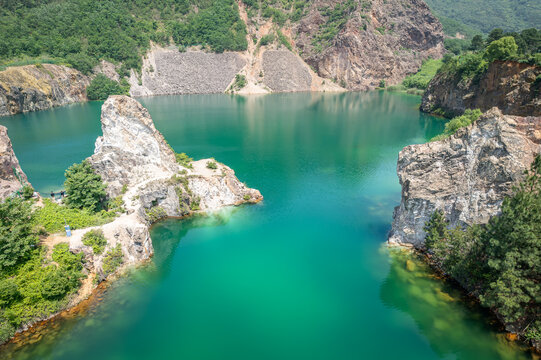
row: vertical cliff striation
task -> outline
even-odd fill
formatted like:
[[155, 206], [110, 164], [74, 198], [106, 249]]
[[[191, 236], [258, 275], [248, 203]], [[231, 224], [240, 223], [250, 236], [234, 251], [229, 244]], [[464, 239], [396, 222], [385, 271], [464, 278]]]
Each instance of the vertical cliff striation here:
[[0, 116], [5, 116], [25, 112], [42, 110], [54, 107], [87, 100], [86, 93], [86, 87], [90, 84], [90, 79], [78, 71], [64, 66], [48, 64], [40, 64], [15, 67], [10, 67], [5, 70], [0, 72]]
[[439, 58], [444, 54], [442, 26], [422, 0], [375, 0], [358, 2], [354, 1], [341, 2], [336, 0], [317, 0], [310, 3], [307, 12], [294, 28], [296, 42], [296, 46], [304, 60], [315, 69], [320, 76], [332, 79], [352, 90], [365, 90], [378, 87], [382, 79], [389, 85], [397, 84], [408, 74], [416, 72], [420, 67], [423, 60], [429, 57]]
[[524, 171], [528, 169], [536, 154], [541, 153], [541, 117], [529, 117], [505, 116], [496, 108], [492, 108], [472, 125], [458, 130], [455, 134], [445, 140], [416, 145], [407, 146], [399, 154], [397, 170], [402, 190], [401, 204], [395, 209], [389, 242], [423, 248], [425, 233], [423, 229], [425, 224], [436, 209], [443, 210], [451, 226], [461, 226], [488, 222], [491, 217], [498, 214], [504, 197], [511, 194], [513, 186], [523, 178]]

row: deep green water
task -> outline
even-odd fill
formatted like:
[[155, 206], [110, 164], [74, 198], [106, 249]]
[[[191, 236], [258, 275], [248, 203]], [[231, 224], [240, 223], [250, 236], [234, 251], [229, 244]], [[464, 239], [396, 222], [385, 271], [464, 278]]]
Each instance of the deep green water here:
[[[22, 347], [8, 346], [0, 357], [23, 359], [356, 359], [517, 359], [525, 355], [511, 348], [485, 321], [482, 313], [460, 301], [460, 293], [434, 278], [421, 263], [406, 269], [407, 255], [384, 247], [394, 208], [400, 202], [400, 189], [395, 171], [397, 155], [402, 146], [425, 141], [443, 129], [442, 121], [418, 113], [419, 97], [374, 92], [361, 94], [294, 94], [242, 97], [219, 95], [144, 98], [140, 101], [148, 108], [158, 128], [177, 152], [185, 152], [197, 159], [212, 156], [232, 167], [241, 180], [261, 191], [265, 198], [261, 204], [231, 208], [211, 216], [161, 222], [151, 229], [156, 254], [151, 265], [137, 270], [111, 286], [100, 301], [86, 315], [59, 322], [36, 343]], [[91, 154], [99, 131], [99, 103], [90, 103], [1, 119], [0, 123], [7, 126], [20, 162], [36, 189], [45, 192], [62, 187], [63, 169]]]

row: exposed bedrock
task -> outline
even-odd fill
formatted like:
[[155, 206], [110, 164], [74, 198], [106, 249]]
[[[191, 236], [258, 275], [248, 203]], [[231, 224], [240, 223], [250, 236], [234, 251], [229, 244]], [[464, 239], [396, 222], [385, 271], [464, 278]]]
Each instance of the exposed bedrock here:
[[399, 84], [405, 76], [418, 70], [423, 60], [429, 57], [439, 58], [444, 54], [442, 26], [422, 0], [374, 0], [356, 3], [353, 11], [344, 13], [342, 18], [347, 22], [327, 46], [324, 41], [318, 38], [326, 28], [329, 19], [321, 9], [330, 8], [335, 9], [345, 2], [334, 0], [319, 0], [310, 3], [307, 13], [294, 28], [296, 45], [303, 59], [310, 65], [314, 67], [320, 76], [334, 80], [352, 90], [368, 90], [379, 86], [381, 80], [385, 80], [387, 85]]
[[[129, 263], [137, 263], [150, 257], [153, 252], [148, 226], [159, 219], [169, 216], [185, 216], [197, 211], [213, 211], [228, 206], [260, 201], [262, 197], [259, 191], [249, 188], [237, 179], [232, 169], [220, 163], [216, 163], [216, 169], [207, 168], [207, 163], [213, 159], [205, 159], [193, 162], [187, 167], [177, 163], [174, 152], [154, 125], [149, 113], [142, 105], [132, 98], [125, 96], [112, 96], [103, 104], [101, 120], [103, 135], [96, 140], [95, 153], [88, 159], [95, 170], [107, 184], [107, 192], [110, 197], [121, 196], [125, 204], [126, 213], [111, 223], [102, 227], [111, 248], [119, 242]], [[83, 249], [83, 244], [71, 239], [72, 248]], [[101, 261], [99, 257], [95, 261], [96, 270], [100, 273]]]
[[5, 116], [25, 112], [42, 110], [77, 102], [87, 101], [86, 88], [90, 84], [90, 79], [78, 71], [69, 67], [50, 64], [44, 64], [40, 65], [31, 65], [14, 67], [10, 67], [5, 70], [0, 72], [0, 116]]
[[521, 180], [536, 155], [541, 152], [541, 117], [529, 117], [504, 116], [496, 107], [483, 114], [473, 125], [458, 130], [456, 134], [444, 140], [424, 144], [407, 146], [399, 154], [397, 170], [402, 190], [401, 205], [395, 208], [389, 242], [393, 243], [423, 247], [425, 235], [423, 228], [435, 209], [443, 210], [451, 226], [460, 226], [486, 223], [493, 216], [498, 214], [504, 197], [511, 194], [513, 186]]
[[422, 99], [421, 110], [425, 112], [433, 112], [439, 110], [451, 116], [461, 115], [467, 109], [474, 109], [478, 108], [484, 111], [496, 106], [505, 114], [509, 115], [530, 116], [541, 116], [541, 81], [537, 80], [541, 73], [541, 68], [535, 65], [510, 61], [496, 61], [490, 65], [487, 71], [478, 79], [462, 79], [461, 73], [452, 75], [442, 72], [436, 75], [429, 85]]
[[13, 150], [12, 144], [8, 134], [7, 128], [3, 126], [0, 126], [0, 202], [4, 201], [8, 197], [21, 189], [23, 185], [29, 185], [27, 177], [20, 167], [19, 162]]

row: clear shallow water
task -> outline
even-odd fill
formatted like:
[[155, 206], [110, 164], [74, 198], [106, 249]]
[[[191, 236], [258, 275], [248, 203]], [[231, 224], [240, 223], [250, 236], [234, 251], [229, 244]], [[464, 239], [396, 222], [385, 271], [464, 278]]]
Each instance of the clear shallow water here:
[[[393, 211], [400, 199], [400, 189], [395, 172], [397, 154], [404, 145], [425, 141], [443, 129], [442, 122], [418, 112], [419, 97], [374, 92], [361, 94], [292, 94], [244, 97], [221, 95], [156, 97], [139, 99], [149, 110], [157, 126], [175, 150], [199, 158], [212, 156], [232, 167], [242, 181], [260, 190], [266, 199], [260, 204], [229, 209], [208, 217], [163, 221], [152, 228], [155, 256], [152, 264], [113, 284], [88, 314], [58, 322], [35, 343], [21, 347], [12, 345], [1, 350], [8, 357], [19, 359], [348, 359], [515, 359], [523, 356], [490, 328], [478, 311], [469, 309], [460, 299], [459, 293], [433, 277], [422, 264], [406, 269], [406, 255], [383, 248]], [[95, 138], [99, 133], [99, 103], [90, 103], [0, 120], [7, 127], [20, 162], [35, 187], [42, 192], [61, 187], [64, 168], [91, 154]]]

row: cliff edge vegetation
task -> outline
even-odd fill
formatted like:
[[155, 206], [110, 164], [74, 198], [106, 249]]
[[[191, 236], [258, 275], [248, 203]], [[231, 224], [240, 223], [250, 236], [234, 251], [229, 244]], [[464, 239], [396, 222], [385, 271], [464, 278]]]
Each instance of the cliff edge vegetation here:
[[461, 115], [467, 109], [474, 109], [478, 108], [485, 112], [496, 105], [504, 114], [526, 116], [539, 116], [541, 107], [539, 92], [541, 88], [541, 32], [533, 28], [524, 30], [520, 33], [505, 33], [500, 29], [493, 30], [486, 39], [479, 36], [473, 39], [468, 51], [457, 56], [446, 54], [443, 60], [443, 64], [429, 84], [422, 100], [421, 110], [451, 117]]

